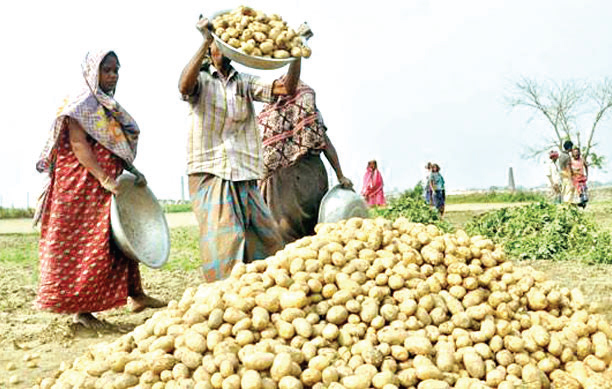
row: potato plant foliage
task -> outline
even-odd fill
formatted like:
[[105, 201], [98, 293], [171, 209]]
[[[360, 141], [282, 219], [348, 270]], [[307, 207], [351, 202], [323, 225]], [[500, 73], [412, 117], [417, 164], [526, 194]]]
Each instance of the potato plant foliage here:
[[539, 202], [520, 207], [504, 208], [478, 216], [468, 223], [465, 228], [468, 233], [484, 235], [504, 245], [505, 250], [510, 256], [521, 259], [552, 259], [557, 260], [576, 259], [596, 263], [612, 263], [612, 240], [609, 232], [602, 230], [581, 210], [574, 206], [568, 205], [557, 205], [545, 202]]
[[403, 192], [400, 196], [388, 199], [388, 206], [373, 209], [371, 213], [375, 217], [379, 216], [393, 221], [399, 217], [405, 218], [414, 223], [433, 224], [445, 231], [451, 231], [452, 227], [449, 223], [441, 219], [438, 211], [434, 208], [427, 205], [424, 200], [422, 195], [423, 191], [421, 184], [419, 183], [413, 189]]

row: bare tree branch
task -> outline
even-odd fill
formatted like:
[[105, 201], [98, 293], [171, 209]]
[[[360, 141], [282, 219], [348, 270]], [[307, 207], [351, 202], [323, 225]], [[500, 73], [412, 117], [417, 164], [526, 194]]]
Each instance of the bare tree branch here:
[[[551, 126], [555, 136], [555, 141], [561, 149], [564, 139], [572, 139], [583, 152], [585, 159], [590, 156], [602, 161], [600, 157], [593, 153], [594, 144], [593, 142], [595, 130], [609, 112], [612, 112], [612, 80], [607, 79], [593, 87], [581, 81], [566, 81], [561, 83], [549, 82], [541, 82], [523, 77], [515, 83], [512, 90], [506, 97], [507, 104], [512, 108], [525, 107], [544, 116]], [[588, 111], [581, 110], [590, 106], [589, 101], [596, 107], [597, 111], [583, 148], [583, 132], [578, 124], [578, 118]], [[525, 156], [532, 159], [545, 151], [548, 147], [530, 147]]]
[[612, 82], [610, 79], [606, 78], [602, 83], [592, 88], [589, 97], [595, 103], [598, 108], [598, 110], [595, 116], [589, 135], [585, 151], [583, 152], [586, 160], [589, 156], [591, 151], [594, 133], [597, 126], [601, 120], [612, 106]]

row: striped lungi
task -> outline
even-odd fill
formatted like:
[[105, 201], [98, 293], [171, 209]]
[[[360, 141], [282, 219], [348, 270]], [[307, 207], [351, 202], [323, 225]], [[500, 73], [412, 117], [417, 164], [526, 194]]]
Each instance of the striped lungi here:
[[277, 224], [272, 217], [260, 194], [255, 180], [245, 181], [228, 181], [211, 174], [201, 173], [189, 175], [189, 189], [193, 207], [200, 229], [200, 248], [204, 278], [209, 282], [223, 279], [229, 276], [234, 265], [239, 262], [248, 262], [267, 258], [283, 247]]

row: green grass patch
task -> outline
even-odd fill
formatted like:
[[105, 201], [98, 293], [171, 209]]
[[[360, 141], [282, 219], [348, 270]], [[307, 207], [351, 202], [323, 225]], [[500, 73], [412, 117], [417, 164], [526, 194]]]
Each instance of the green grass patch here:
[[[199, 232], [197, 227], [181, 227], [171, 229], [171, 250], [169, 259], [162, 269], [173, 270], [184, 270], [188, 271], [197, 269], [201, 264], [199, 248]], [[38, 260], [38, 248], [39, 234], [7, 234], [5, 235], [0, 235], [0, 261], [3, 262], [27, 265], [37, 264]]]
[[199, 245], [199, 228], [196, 226], [191, 226], [189, 227], [179, 227], [171, 229], [171, 248], [169, 260], [161, 269], [174, 270], [196, 270], [201, 264]]
[[0, 235], [0, 262], [7, 262], [29, 264], [36, 262], [38, 257], [38, 248], [39, 234], [7, 234], [5, 235]]
[[506, 252], [513, 257], [526, 260], [549, 259], [558, 260], [575, 259], [590, 263], [612, 263], [612, 238], [610, 232], [602, 228], [589, 214], [575, 206], [569, 205], [556, 205], [551, 203], [541, 202], [518, 207], [510, 207], [492, 211], [476, 217], [465, 225], [465, 231], [472, 235], [484, 235], [504, 245]]
[[536, 202], [547, 201], [546, 196], [542, 193], [530, 191], [517, 191], [513, 192], [497, 191], [490, 191], [486, 192], [481, 192], [457, 195], [447, 195], [447, 204], [483, 203], [501, 203], [524, 202]]
[[180, 204], [163, 204], [163, 209], [165, 213], [175, 213], [186, 212], [190, 212], [192, 211], [192, 207], [191, 203], [184, 203]]
[[34, 208], [20, 209], [22, 208], [8, 208], [0, 207], [0, 219], [4, 219], [27, 218], [31, 218], [34, 216], [35, 210]]

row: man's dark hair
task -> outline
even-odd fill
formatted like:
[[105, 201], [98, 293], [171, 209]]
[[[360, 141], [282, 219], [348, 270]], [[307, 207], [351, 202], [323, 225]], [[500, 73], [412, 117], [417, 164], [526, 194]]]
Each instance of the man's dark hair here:
[[563, 149], [567, 151], [571, 150], [573, 147], [573, 142], [569, 140], [566, 140], [563, 144]]

